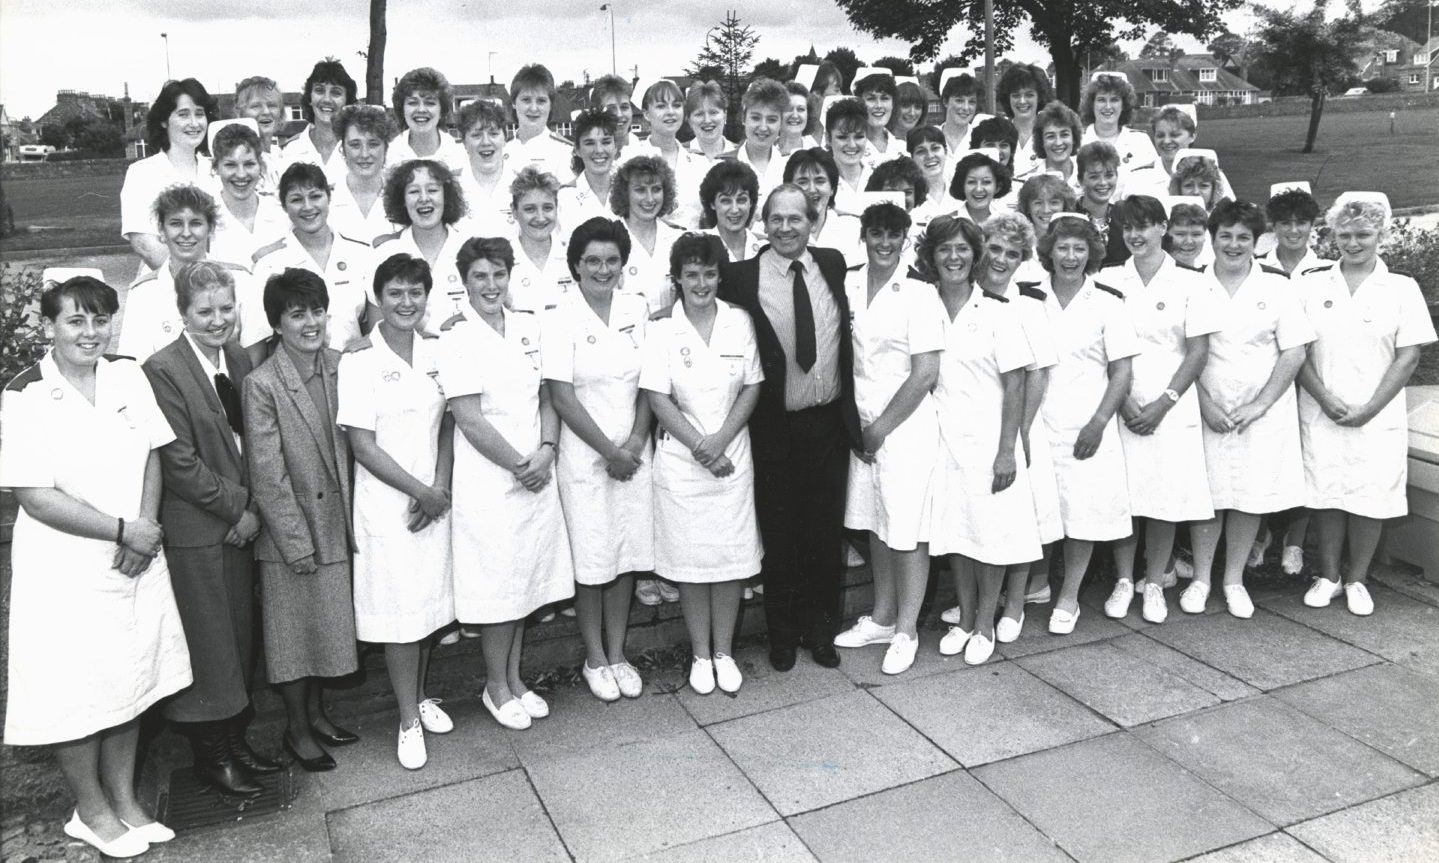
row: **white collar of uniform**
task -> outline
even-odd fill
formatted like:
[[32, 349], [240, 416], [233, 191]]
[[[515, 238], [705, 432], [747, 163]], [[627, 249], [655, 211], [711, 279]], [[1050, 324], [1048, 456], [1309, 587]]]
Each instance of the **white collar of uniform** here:
[[[51, 398], [57, 401], [63, 399], [65, 389], [87, 407], [91, 406], [91, 402], [83, 396], [71, 381], [62, 374], [53, 357], [54, 348], [50, 347], [37, 364], [41, 374], [41, 379], [50, 385]], [[113, 394], [106, 380], [109, 376], [108, 367], [112, 361], [103, 355], [96, 360], [96, 380], [94, 408], [105, 407], [117, 400], [124, 400], [126, 396], [119, 394]]]
[[224, 374], [229, 378], [228, 366], [223, 348], [219, 352], [219, 361], [218, 366], [211, 363], [195, 341], [193, 335], [186, 330], [182, 330], [183, 335], [200, 363], [207, 377], [211, 379], [213, 386], [213, 379], [216, 374]]
[[[785, 276], [790, 276], [791, 260], [780, 255], [772, 248], [768, 248], [761, 256], [764, 261], [763, 265], [768, 267], [773, 273]], [[814, 267], [814, 259], [807, 245], [799, 257], [793, 260], [798, 260], [806, 271]]]
[[[715, 301], [715, 318], [709, 344], [714, 345], [716, 335], [726, 328], [731, 317], [731, 306], [716, 296]], [[684, 327], [695, 334], [696, 338], [700, 338], [694, 323], [689, 319], [685, 311], [683, 298], [676, 299], [671, 311], [671, 319], [682, 323]]]
[[[1376, 255], [1375, 262], [1375, 268], [1364, 281], [1361, 285], [1366, 284], [1371, 280], [1388, 276], [1389, 270], [1382, 256]], [[1347, 285], [1342, 270], [1342, 259], [1332, 261], [1333, 265], [1329, 271], [1332, 280], [1337, 284], [1345, 284], [1347, 291]], [[1331, 263], [1329, 260], [1323, 263]], [[1302, 261], [1300, 267], [1304, 266]]]
[[[748, 165], [752, 165], [751, 159], [748, 153], [748, 142], [741, 141], [738, 146], [736, 159]], [[774, 164], [775, 160], [784, 158], [779, 152], [778, 144], [770, 144], [770, 148], [769, 164]]]

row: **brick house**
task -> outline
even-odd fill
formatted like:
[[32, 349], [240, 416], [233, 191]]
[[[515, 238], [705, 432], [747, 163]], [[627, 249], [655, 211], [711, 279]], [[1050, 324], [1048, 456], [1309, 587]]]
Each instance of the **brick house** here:
[[1258, 101], [1259, 89], [1231, 70], [1225, 68], [1209, 54], [1187, 54], [1171, 59], [1166, 57], [1129, 60], [1106, 64], [1095, 71], [1120, 71], [1127, 76], [1136, 93], [1137, 105], [1141, 107], [1157, 107], [1173, 102], [1189, 102], [1207, 105], [1236, 104], [1252, 104]]

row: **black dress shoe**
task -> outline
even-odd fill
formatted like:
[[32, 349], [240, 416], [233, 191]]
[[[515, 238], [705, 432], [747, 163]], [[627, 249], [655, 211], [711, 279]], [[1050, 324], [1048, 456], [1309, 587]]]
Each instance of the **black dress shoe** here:
[[189, 733], [194, 759], [193, 769], [197, 777], [203, 782], [226, 796], [243, 799], [255, 799], [263, 794], [264, 789], [245, 768], [234, 761], [229, 752], [225, 729], [220, 723], [196, 723]]
[[334, 726], [335, 730], [333, 734], [327, 733], [312, 725], [311, 730], [316, 739], [325, 744], [332, 746], [343, 746], [359, 742], [359, 736], [338, 726]]
[[246, 737], [244, 724], [231, 722], [226, 725], [226, 737], [229, 754], [234, 761], [242, 766], [252, 775], [268, 775], [280, 772], [283, 768], [280, 764], [258, 753], [251, 748]]
[[793, 668], [796, 662], [797, 648], [792, 645], [778, 645], [770, 647], [769, 654], [769, 662], [776, 671], [787, 672]]
[[833, 668], [840, 666], [840, 657], [832, 643], [822, 643], [813, 645], [810, 649], [814, 662], [822, 667]]
[[335, 769], [337, 765], [332, 756], [327, 752], [322, 751], [320, 756], [313, 758], [305, 758], [299, 754], [286, 733], [283, 737], [283, 747], [290, 757], [307, 772], [323, 772]]

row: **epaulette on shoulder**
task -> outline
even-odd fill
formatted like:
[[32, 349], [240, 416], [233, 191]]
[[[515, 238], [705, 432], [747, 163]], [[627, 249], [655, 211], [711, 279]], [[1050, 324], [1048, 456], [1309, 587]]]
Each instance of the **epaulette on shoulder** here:
[[866, 265], [860, 263], [846, 268], [847, 272], [855, 272], [859, 270]]
[[1287, 279], [1289, 278], [1289, 274], [1281, 268], [1272, 266], [1265, 264], [1260, 264], [1260, 269], [1265, 272], [1277, 275]]
[[1009, 299], [1002, 295], [991, 292], [987, 290], [982, 290], [982, 294], [989, 299], [1002, 303], [1008, 303]]
[[534, 309], [509, 309], [508, 311], [513, 314], [534, 315]]
[[135, 357], [127, 355], [115, 354], [103, 354], [103, 357], [108, 361], [114, 362], [117, 361], [123, 361], [138, 362]]
[[570, 147], [574, 146], [573, 142], [564, 136], [553, 130], [549, 130], [549, 138]]
[[157, 280], [160, 277], [158, 271], [153, 271], [140, 276], [132, 283], [130, 287], [133, 288], [145, 283]]
[[665, 225], [676, 230], [683, 232], [687, 230], [685, 226], [669, 220], [667, 219], [661, 219], [660, 222]]
[[1039, 286], [1039, 282], [1020, 282], [1017, 284], [1020, 295], [1043, 302], [1047, 299], [1047, 295]]
[[355, 353], [369, 349], [373, 346], [369, 336], [361, 336], [352, 340], [346, 344], [343, 350], [344, 353]]
[[286, 238], [282, 237], [257, 249], [252, 256], [252, 262], [258, 263], [261, 258], [284, 248], [287, 243]]
[[1186, 264], [1176, 261], [1175, 260], [1175, 265], [1181, 269], [1193, 272], [1204, 272], [1204, 268], [1201, 266], [1197, 266]]
[[440, 328], [441, 332], [449, 332], [456, 324], [465, 320], [465, 315], [457, 313], [444, 322]]
[[1113, 295], [1123, 301], [1124, 297], [1122, 292], [1110, 286], [1098, 282], [1094, 282], [1094, 286], [1098, 289]]
[[18, 392], [22, 391], [29, 385], [42, 379], [42, 373], [38, 363], [31, 365], [19, 373], [6, 384], [5, 391]]
[[249, 269], [240, 264], [226, 261], [215, 261], [213, 262], [227, 269], [249, 273]]
[[421, 339], [430, 340], [434, 340], [439, 338], [438, 334], [433, 333], [421, 330], [416, 330], [417, 333]]
[[1333, 268], [1334, 264], [1332, 262], [1327, 264], [1321, 265], [1308, 268], [1302, 271], [1301, 275], [1308, 275], [1314, 273], [1327, 271]]
[[371, 243], [342, 234], [338, 233], [336, 234], [339, 238], [351, 243], [352, 243], [369, 248]]
[[399, 231], [387, 234], [383, 234], [375, 238], [372, 244], [371, 244], [373, 248], [377, 248], [387, 242], [398, 239], [402, 232]]

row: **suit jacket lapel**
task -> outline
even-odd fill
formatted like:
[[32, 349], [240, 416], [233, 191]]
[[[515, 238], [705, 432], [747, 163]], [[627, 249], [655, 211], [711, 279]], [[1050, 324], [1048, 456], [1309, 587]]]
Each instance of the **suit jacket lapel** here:
[[[182, 334], [179, 338], [182, 348], [180, 352], [183, 364], [191, 374], [194, 384], [201, 392], [215, 422], [221, 427], [223, 432], [220, 436], [237, 465], [243, 466], [244, 462], [240, 452], [236, 445], [229, 422], [218, 396], [213, 382], [208, 377], [186, 336]], [[231, 358], [227, 351], [226, 358], [228, 365]]]
[[[297, 410], [311, 432], [325, 465], [333, 477], [338, 480], [338, 469], [335, 463], [335, 449], [333, 439], [320, 413], [319, 407], [315, 405], [288, 351], [281, 346], [276, 352], [279, 356], [277, 366], [281, 378], [284, 383]], [[329, 397], [334, 408], [335, 393], [330, 392]]]

